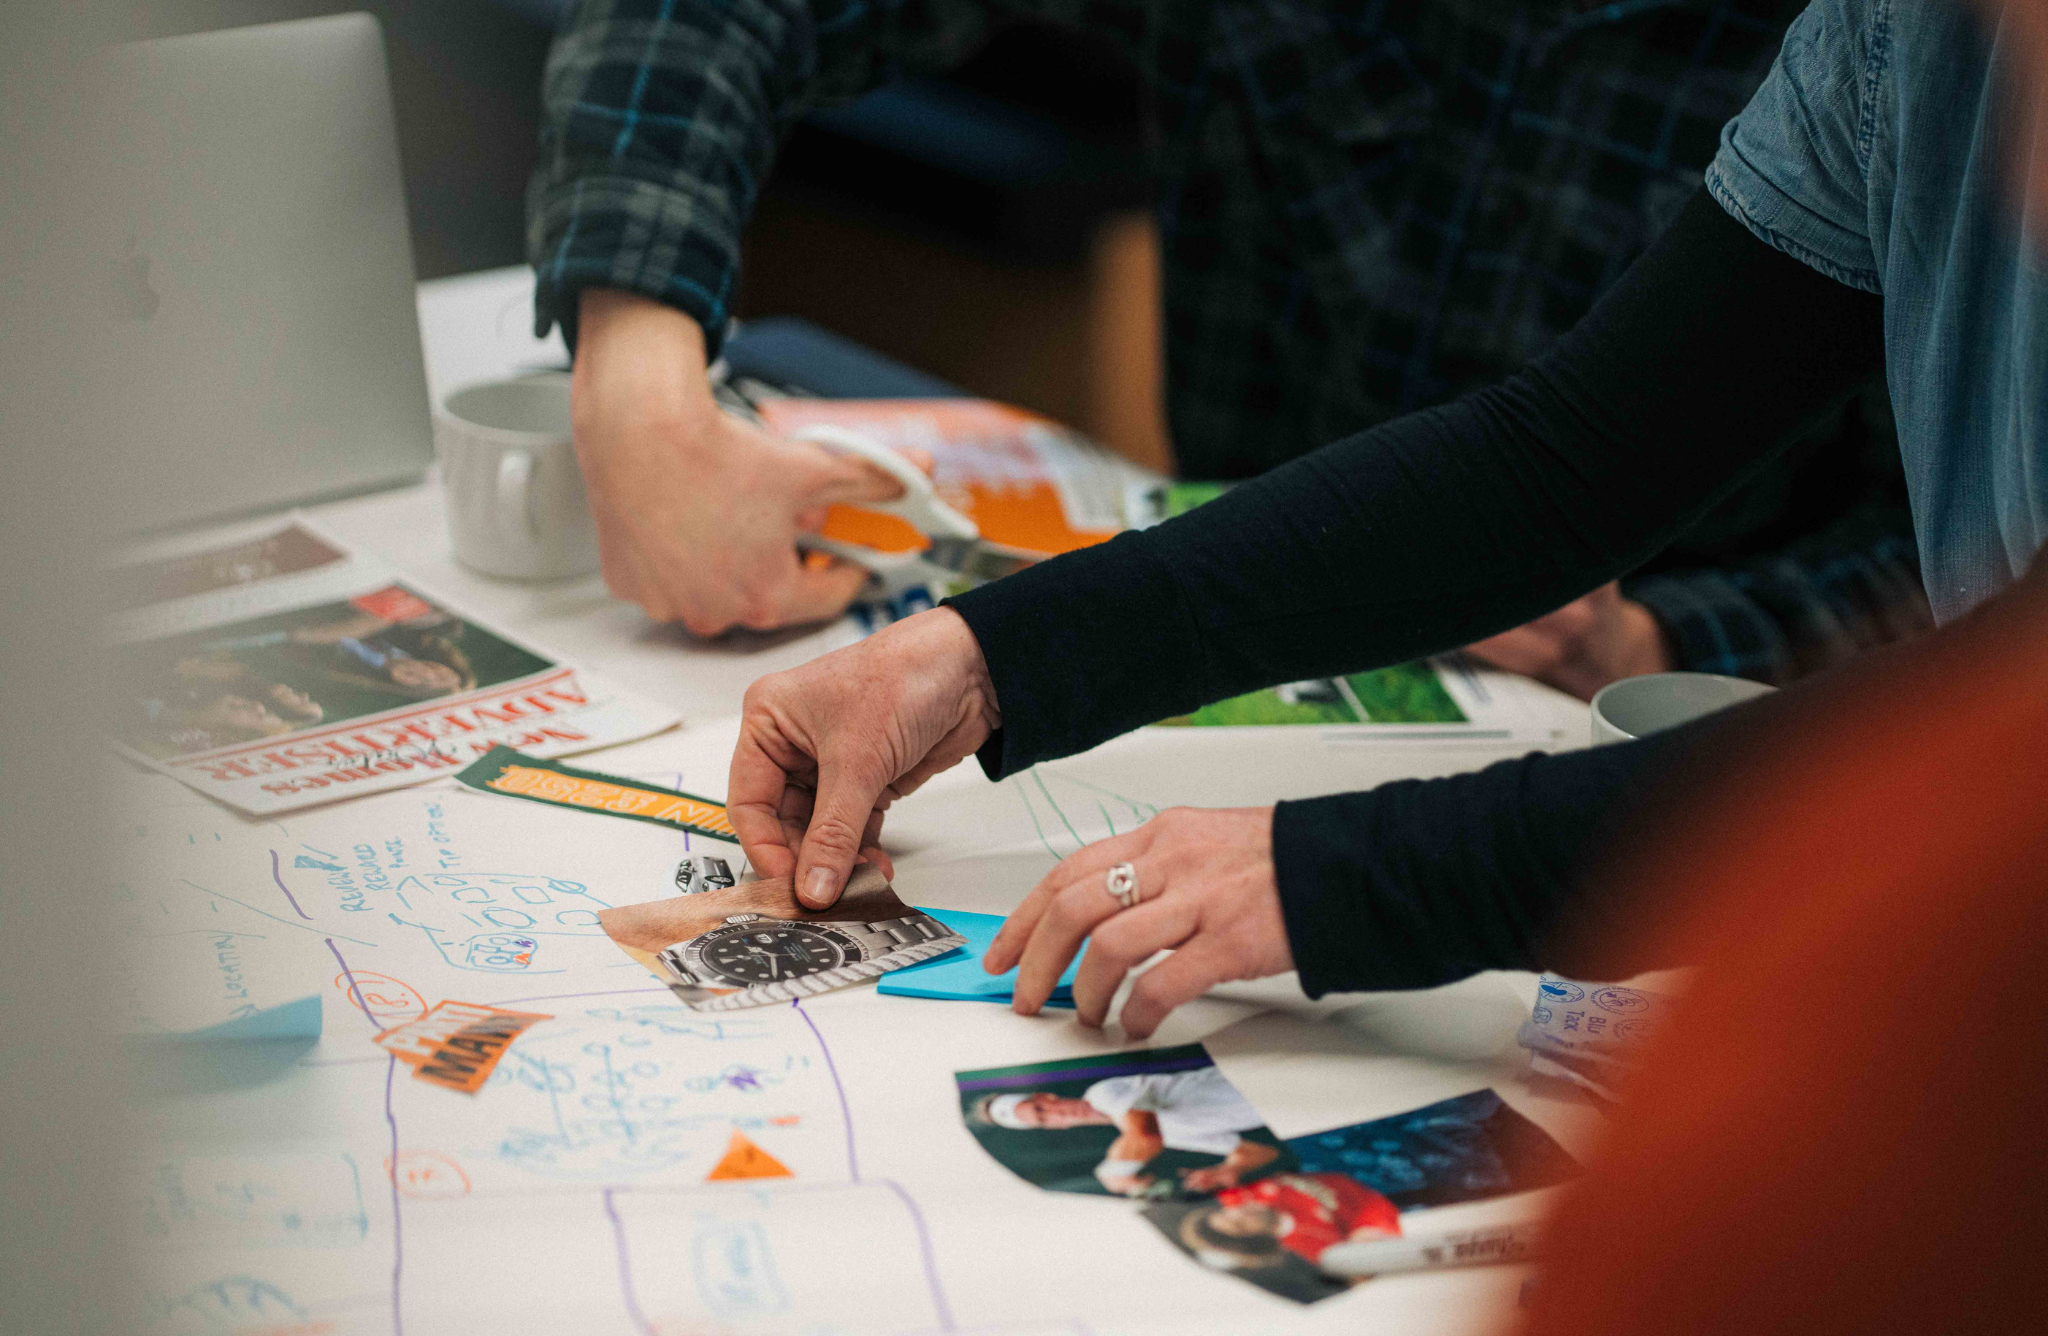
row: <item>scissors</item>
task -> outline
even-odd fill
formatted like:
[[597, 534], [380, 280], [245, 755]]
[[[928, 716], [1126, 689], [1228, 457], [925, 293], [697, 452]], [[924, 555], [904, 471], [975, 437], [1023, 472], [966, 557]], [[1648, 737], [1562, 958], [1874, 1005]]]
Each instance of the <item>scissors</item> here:
[[799, 536], [799, 545], [866, 567], [882, 588], [894, 591], [959, 576], [980, 583], [1031, 565], [1031, 559], [998, 549], [983, 540], [976, 522], [940, 498], [931, 478], [901, 455], [869, 436], [840, 427], [822, 424], [800, 429], [793, 436], [837, 454], [861, 459], [882, 470], [903, 487], [902, 495], [888, 502], [860, 502], [858, 509], [889, 515], [909, 525], [927, 540], [925, 548], [888, 552], [816, 533]]

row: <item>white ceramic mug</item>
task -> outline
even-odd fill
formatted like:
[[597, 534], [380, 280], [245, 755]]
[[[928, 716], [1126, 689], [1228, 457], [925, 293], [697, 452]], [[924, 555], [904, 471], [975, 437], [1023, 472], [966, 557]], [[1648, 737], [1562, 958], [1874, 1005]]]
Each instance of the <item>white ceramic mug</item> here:
[[563, 374], [475, 384], [450, 393], [436, 410], [434, 426], [454, 550], [461, 563], [489, 575], [528, 580], [557, 579], [591, 574], [600, 567], [596, 533], [572, 441], [569, 379]]
[[1690, 672], [1665, 672], [1627, 678], [1609, 684], [1596, 694], [1591, 703], [1591, 730], [1593, 745], [1636, 739], [1677, 726], [1775, 690], [1767, 684], [1722, 675]]

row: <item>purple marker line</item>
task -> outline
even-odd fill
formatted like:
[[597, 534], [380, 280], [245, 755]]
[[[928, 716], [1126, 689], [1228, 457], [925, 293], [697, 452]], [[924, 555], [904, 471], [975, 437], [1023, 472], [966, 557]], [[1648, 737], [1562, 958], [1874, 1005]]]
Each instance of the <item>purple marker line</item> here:
[[271, 874], [274, 882], [302, 919], [310, 920], [312, 916], [308, 915], [303, 909], [281, 879], [279, 852], [273, 849], [270, 853], [271, 865]]
[[847, 1097], [830, 1050], [817, 1026], [801, 1005], [801, 999], [792, 999], [792, 1006], [810, 1028], [818, 1043], [825, 1060], [841, 1106], [843, 1124], [845, 1128], [850, 1181], [860, 1183], [855, 1146], [855, 1135]]
[[939, 1278], [934, 1249], [926, 1222], [920, 1209], [908, 1192], [893, 1180], [885, 1179], [880, 1181], [897, 1196], [911, 1216], [918, 1238], [929, 1291], [942, 1332], [954, 1332], [956, 1327]]
[[604, 1207], [613, 1230], [621, 1290], [629, 1317], [639, 1331], [649, 1336], [654, 1336], [654, 1329], [639, 1307], [632, 1277], [629, 1249], [622, 1221], [616, 1209], [614, 1198], [615, 1188], [608, 1187], [603, 1190]]
[[394, 1242], [391, 1290], [393, 1336], [403, 1336], [402, 1308], [403, 1244], [399, 1192], [396, 1173], [396, 1164], [399, 1152], [399, 1135], [393, 1107], [393, 1084], [398, 1058], [392, 1054], [388, 1060], [384, 1099], [384, 1112], [391, 1136], [391, 1154], [388, 1162]]
[[326, 938], [325, 941], [330, 951], [335, 957], [349, 983], [349, 995], [377, 1031], [381, 1032], [389, 1027], [381, 1023], [369, 1010], [352, 971], [336, 946], [332, 938]]
[[[396, 1167], [399, 1151], [399, 1134], [393, 1106], [393, 1083], [398, 1060], [395, 1055], [388, 1055], [384, 1100], [384, 1116], [390, 1131], [390, 1158], [387, 1163], [387, 1174], [390, 1183], [394, 1246], [392, 1277], [392, 1336], [403, 1336], [401, 1297], [403, 1266], [402, 1222]], [[386, 1029], [368, 1009], [352, 970], [330, 937], [326, 943], [349, 982], [349, 994], [377, 1031]]]

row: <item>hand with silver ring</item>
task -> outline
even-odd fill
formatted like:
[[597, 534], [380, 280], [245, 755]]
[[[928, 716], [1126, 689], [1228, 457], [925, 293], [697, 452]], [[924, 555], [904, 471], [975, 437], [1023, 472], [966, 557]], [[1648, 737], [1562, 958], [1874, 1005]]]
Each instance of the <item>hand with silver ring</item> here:
[[1270, 976], [1294, 968], [1280, 909], [1271, 846], [1272, 808], [1170, 809], [1134, 831], [1089, 846], [1056, 866], [1011, 915], [984, 957], [990, 974], [1018, 967], [1013, 1006], [1020, 1014], [1037, 1014], [1085, 938], [1089, 945], [1073, 984], [1078, 1018], [1090, 1026], [1104, 1025], [1110, 1003], [1127, 974], [1164, 949], [1175, 953], [1140, 975], [1123, 1007], [1121, 1022], [1131, 1038], [1149, 1037], [1169, 1011], [1221, 982]]
[[1117, 902], [1120, 909], [1129, 909], [1135, 907], [1139, 900], [1135, 868], [1128, 862], [1118, 864], [1109, 869], [1105, 876], [1105, 888]]

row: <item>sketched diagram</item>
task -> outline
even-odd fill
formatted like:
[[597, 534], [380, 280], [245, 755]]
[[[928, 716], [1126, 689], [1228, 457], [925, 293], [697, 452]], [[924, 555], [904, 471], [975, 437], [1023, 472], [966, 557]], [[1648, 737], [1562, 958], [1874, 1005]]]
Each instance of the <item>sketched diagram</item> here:
[[582, 883], [538, 875], [490, 873], [445, 873], [406, 877], [394, 890], [411, 917], [391, 913], [392, 921], [422, 930], [448, 964], [456, 968], [492, 973], [559, 973], [532, 968], [543, 938], [550, 936], [603, 936], [597, 912], [611, 906], [591, 895]]
[[279, 1247], [308, 1248], [351, 1247], [368, 1238], [369, 1220], [362, 1192], [362, 1176], [352, 1155], [314, 1153], [279, 1156], [182, 1157], [153, 1165], [131, 1183], [143, 1237], [198, 1251]]
[[[593, 1008], [533, 1029], [510, 1048], [476, 1104], [462, 1109], [461, 1133], [447, 1142], [470, 1165], [501, 1165], [548, 1179], [612, 1183], [662, 1176], [700, 1182], [726, 1149], [735, 1129], [753, 1137], [804, 1124], [804, 1112], [823, 1108], [831, 1096], [824, 1073], [804, 1051], [807, 1032], [718, 1037], [648, 1025], [613, 1008]], [[672, 1007], [678, 1018], [692, 1014]]]
[[1041, 765], [1001, 781], [1021, 798], [1038, 841], [1056, 859], [1065, 859], [1093, 842], [1131, 831], [1160, 813], [1156, 805], [1128, 797]]
[[145, 1299], [145, 1330], [167, 1336], [212, 1336], [216, 1333], [292, 1330], [310, 1317], [286, 1292], [266, 1280], [246, 1275], [226, 1275], [181, 1293]]

